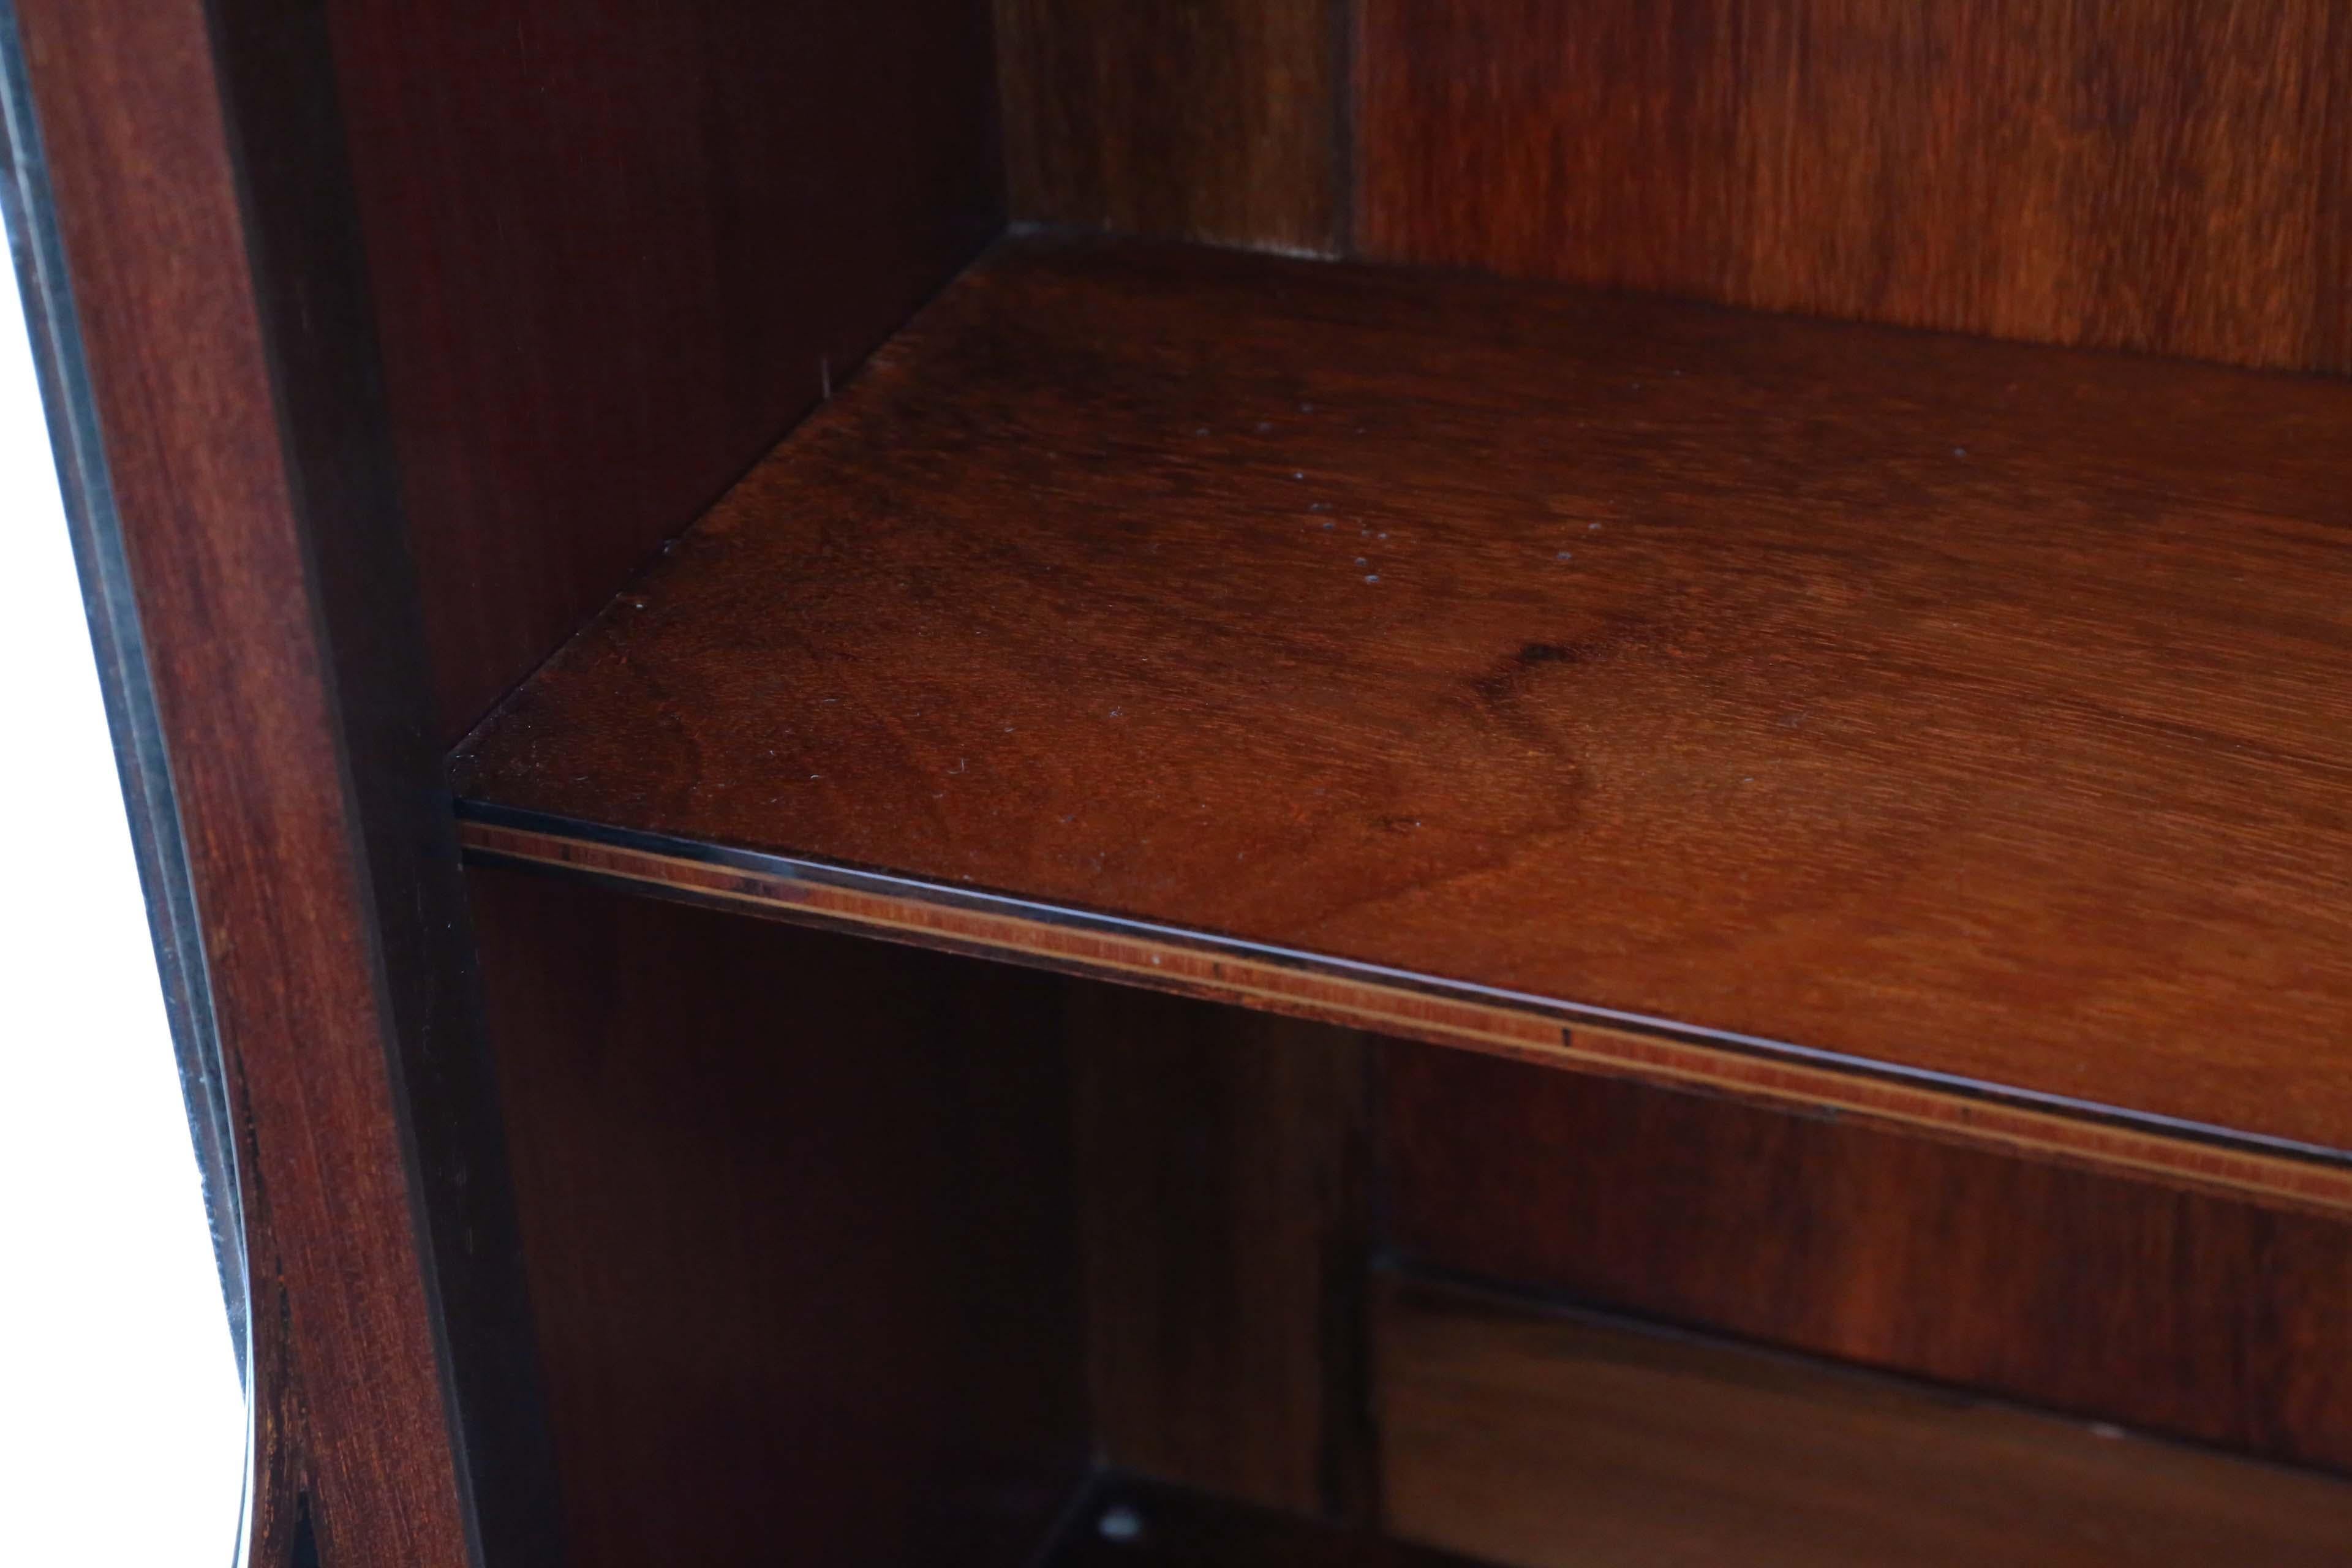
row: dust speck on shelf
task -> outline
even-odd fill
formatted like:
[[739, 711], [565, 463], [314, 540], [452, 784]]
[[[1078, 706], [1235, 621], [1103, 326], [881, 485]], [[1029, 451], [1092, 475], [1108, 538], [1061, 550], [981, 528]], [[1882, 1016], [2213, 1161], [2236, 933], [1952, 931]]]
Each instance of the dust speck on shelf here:
[[1565, 550], [1557, 552], [1556, 559], [1562, 561], [1567, 561], [1572, 559], [1572, 552]]
[[1365, 583], [1370, 584], [1378, 584], [1381, 580], [1378, 574], [1369, 574], [1364, 579]]

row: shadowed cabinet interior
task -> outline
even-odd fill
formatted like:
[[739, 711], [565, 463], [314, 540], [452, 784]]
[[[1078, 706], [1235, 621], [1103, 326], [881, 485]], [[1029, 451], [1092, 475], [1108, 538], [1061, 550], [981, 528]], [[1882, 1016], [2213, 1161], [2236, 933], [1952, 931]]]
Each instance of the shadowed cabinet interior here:
[[2337, 1562], [2352, 1538], [2352, 23], [2321, 4], [1424, 4], [1420, 0], [879, 0], [864, 5], [168, 1], [136, 23], [16, 0], [18, 195], [64, 236], [48, 308], [89, 361], [93, 496], [118, 513], [184, 809], [239, 1123], [258, 1336], [255, 1563], [1016, 1564]]

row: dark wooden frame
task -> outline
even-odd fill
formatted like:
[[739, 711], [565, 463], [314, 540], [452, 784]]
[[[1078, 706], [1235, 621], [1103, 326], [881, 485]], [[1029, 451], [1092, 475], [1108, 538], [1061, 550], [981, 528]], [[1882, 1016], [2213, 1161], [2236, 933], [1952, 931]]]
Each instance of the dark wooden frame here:
[[[277, 3], [97, 7], [27, 0], [5, 20], [21, 50], [14, 145], [26, 184], [53, 416], [143, 851], [142, 866], [197, 1104], [239, 1130], [234, 1159], [251, 1299], [249, 1373], [257, 1455], [247, 1509], [254, 1561], [279, 1563], [309, 1534], [326, 1561], [360, 1564], [553, 1562], [552, 1491], [478, 1008], [416, 614], [373, 373], [372, 331], [318, 10]], [[215, 1029], [224, 1089], [214, 1108], [204, 1064]]]
[[[2137, 253], [2090, 256], [2091, 301], [2042, 311], [1850, 268], [1795, 227], [1748, 276], [1696, 273], [1669, 201], [1626, 243], [1674, 250], [1662, 272], [1531, 265], [1505, 229], [1549, 222], [1541, 200], [1491, 208], [1498, 230], [1465, 237], [1445, 209], [1446, 84], [1369, 56], [1433, 26], [1407, 0], [1216, 0], [1172, 16], [1000, 0], [998, 104], [977, 75], [889, 126], [939, 200], [883, 214], [887, 256], [803, 247], [774, 288], [778, 167], [731, 162], [733, 132], [805, 129], [861, 103], [821, 69], [810, 121], [768, 117], [762, 72], [723, 64], [749, 33], [717, 8], [672, 26], [641, 15], [559, 63], [604, 153], [642, 153], [592, 236], [619, 252], [678, 207], [656, 187], [688, 165], [743, 229], [706, 244], [725, 277], [681, 305], [600, 253], [577, 300], [630, 307], [629, 341], [655, 368], [677, 321], [708, 335], [757, 314], [750, 367], [721, 353], [683, 406], [629, 421], [562, 405], [555, 441], [619, 430], [658, 482], [605, 506], [595, 465], [508, 459], [493, 440], [440, 452], [417, 429], [488, 384], [476, 415], [565, 400], [544, 362], [463, 365], [446, 341], [480, 341], [552, 253], [499, 230], [509, 197], [563, 210], [567, 122], [533, 121], [530, 39], [480, 38], [457, 9], [425, 15], [412, 53], [403, 8], [306, 0], [3, 1], [17, 209], [58, 441], [200, 1147], [219, 1190], [225, 1278], [247, 1313], [256, 1446], [251, 1545], [258, 1562], [521, 1565], [564, 1555], [541, 1363], [547, 1302], [530, 1300], [485, 1006], [542, 1010], [563, 954], [488, 1003], [478, 976], [460, 849], [715, 904], [886, 931], [1230, 999], [1255, 986], [1291, 1012], [1845, 1114], [1836, 1132], [1749, 1105], [1706, 1117], [1667, 1089], [1633, 1089], [1661, 1126], [1707, 1125], [1696, 1181], [1738, 1180], [1769, 1142], [1796, 1173], [1775, 1223], [1822, 1225], [1821, 1194], [1910, 1168], [1886, 1124], [1960, 1132], [2003, 1153], [1937, 1144], [1915, 1208], [1986, 1236], [2020, 1149], [2135, 1168], [2149, 1127], [2043, 1123], [2050, 1106], [1845, 1075], [1827, 1088], [1714, 1042], [1320, 972], [1275, 954], [989, 908], [944, 888], [910, 902], [835, 868], [479, 811], [454, 824], [440, 750], [1003, 225], [999, 117], [1017, 219], [1100, 221], [1197, 237], [1528, 270], [1865, 316], [2340, 372], [2348, 315], [2325, 290], [2287, 321], [2221, 264], [2288, 220], [2312, 184], [2310, 251], [2271, 258], [2326, 279], [2343, 257], [2340, 22], [2312, 21], [2315, 47], [2281, 59], [2315, 85], [2257, 127], [2283, 181], [2208, 210], [2167, 196], [2235, 146], [2149, 140], [2133, 92], [2191, 102], [2206, 79], [2147, 37], [2066, 89], [2088, 129], [2083, 167], [2166, 241], [2158, 289]], [[1607, 1296], [1599, 1305], [1670, 1319], [1707, 1283], [1568, 1226], [1500, 1236], [1447, 1208], [1483, 1138], [1511, 1130], [1523, 1157], [1590, 1108], [1515, 1126], [1479, 1079], [1462, 1127], [1416, 1141], [1385, 1125], [1375, 1062], [1415, 1047], [1172, 1000], [1078, 990], [1051, 1047], [1081, 1049], [1076, 1229], [1090, 1240], [1082, 1298], [1138, 1328], [1091, 1347], [1100, 1456], [1244, 1498], [1363, 1523], [1379, 1508], [1364, 1266], [1404, 1235], [1416, 1267]], [[2262, 1261], [2275, 1235], [2305, 1240], [2279, 1293], [2332, 1288], [2339, 1217], [2267, 1217], [2251, 1202], [2341, 1210], [2342, 1163], [2242, 1142], [2165, 1175], [2230, 1199], [2068, 1171], [2049, 1185], [2074, 1215], [2140, 1216], [2145, 1269], [2206, 1237]], [[1543, 123], [1558, 148], [1635, 148], [1645, 169], [1683, 58], [1629, 25], [1579, 66], [1624, 76], [1633, 96]], [[2288, 1422], [2256, 1377], [2242, 1409], [2172, 1419], [2172, 1431], [2318, 1463], [2341, 1462], [2338, 1379]], [[2047, 1368], [1875, 1351], [1864, 1333], [1700, 1313], [1720, 1328], [2057, 1401]], [[1941, 58], [1860, 38], [1822, 55], [1860, 99]], [[1716, 150], [1674, 173], [1712, 225], [1738, 218], [1741, 170]], [[1798, 35], [1760, 31], [1762, 54], [1707, 63], [1726, 95], [1750, 76], [1810, 79]], [[1493, 27], [1454, 39], [1474, 66], [1549, 35], [1517, 0], [1484, 0]], [[504, 526], [586, 498], [595, 535], [539, 580], [545, 534]], [[2321, 1312], [2242, 1341], [2283, 1362], [2339, 1347], [2339, 1325]], [[2063, 1283], [2072, 1260], [2047, 1239], [2006, 1274], [1978, 1261], [1979, 1287]], [[698, 1282], [672, 1278], [619, 1304], [651, 1332]], [[455, 173], [482, 131], [530, 143], [516, 168]], [[893, 58], [880, 25], [820, 37], [866, 66]], [[2061, 217], [2037, 256], [2133, 229]], [[961, 6], [931, 64], [986, 33], [987, 8]], [[2019, 1353], [2058, 1357], [2100, 1326], [2072, 1323]], [[1871, 208], [1822, 191], [1821, 237]], [[454, 189], [467, 221], [407, 243]], [[843, 163], [825, 193], [899, 188]], [[1909, 211], [1922, 235], [1972, 220], [1932, 203]], [[1257, 1551], [1209, 1518], [1198, 1551]], [[499, 283], [434, 290], [485, 257]], [[593, 1249], [596, 1215], [576, 1215], [560, 1245]], [[1678, 1204], [1665, 1181], [1640, 1194], [1654, 1215]], [[1851, 1144], [1854, 1172], [1810, 1165]], [[560, 1039], [522, 1066], [564, 1065]], [[1108, 1549], [1066, 1536], [1073, 1562]], [[402, 142], [413, 116], [441, 140]]]

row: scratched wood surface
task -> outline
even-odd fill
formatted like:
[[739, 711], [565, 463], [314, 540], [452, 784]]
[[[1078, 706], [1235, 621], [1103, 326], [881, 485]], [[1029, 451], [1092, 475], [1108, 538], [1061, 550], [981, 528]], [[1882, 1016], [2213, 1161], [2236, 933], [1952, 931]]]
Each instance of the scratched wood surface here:
[[1014, 244], [960, 283], [514, 699], [457, 759], [461, 794], [519, 811], [856, 866], [1264, 942], [2334, 1149], [2352, 1142], [2352, 916], [2341, 786], [2352, 766], [2352, 577], [2340, 516], [2352, 388], [2319, 381], [1163, 246], [1035, 240]]
[[2342, 374], [2352, 369], [2352, 15], [2328, 0], [2159, 1], [2120, 6], [2086, 0], [1953, 0], [1858, 6], [1837, 0], [1610, 0], [1570, 6], [1524, 0], [1369, 0], [1359, 9], [1357, 208], [1361, 254], [2041, 341], [2104, 345]]

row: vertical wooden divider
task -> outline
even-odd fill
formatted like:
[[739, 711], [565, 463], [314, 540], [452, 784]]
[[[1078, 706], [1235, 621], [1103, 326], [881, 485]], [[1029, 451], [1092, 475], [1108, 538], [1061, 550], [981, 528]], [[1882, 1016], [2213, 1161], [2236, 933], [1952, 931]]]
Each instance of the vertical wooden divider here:
[[1369, 1518], [1373, 1500], [1365, 1304], [1370, 1241], [1369, 1037], [1349, 1031], [1089, 983], [1072, 986], [1069, 1004], [1077, 1116], [1077, 1187], [1097, 1445], [1109, 1464], [1291, 1512], [1349, 1520]]
[[1012, 212], [1016, 220], [1059, 222], [1294, 251], [1337, 253], [1348, 248], [1350, 227], [1343, 153], [1349, 135], [1348, 0], [1212, 0], [1206, 4], [1092, 5], [1084, 0], [998, 0], [999, 60]]

